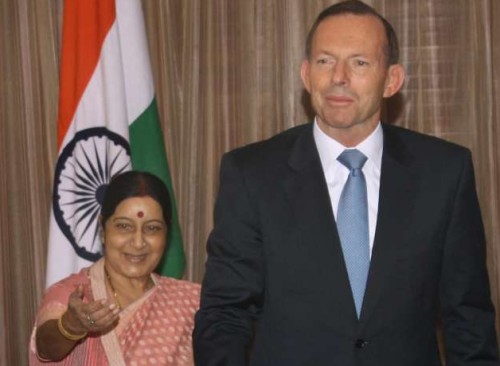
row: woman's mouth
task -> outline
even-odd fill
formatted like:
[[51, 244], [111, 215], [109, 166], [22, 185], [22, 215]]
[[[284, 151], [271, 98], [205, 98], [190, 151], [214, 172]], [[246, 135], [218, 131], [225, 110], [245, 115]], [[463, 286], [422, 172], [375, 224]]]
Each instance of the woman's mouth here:
[[147, 256], [147, 254], [142, 254], [140, 255], [127, 253], [123, 253], [123, 255], [127, 261], [131, 262], [132, 263], [139, 263], [145, 260]]

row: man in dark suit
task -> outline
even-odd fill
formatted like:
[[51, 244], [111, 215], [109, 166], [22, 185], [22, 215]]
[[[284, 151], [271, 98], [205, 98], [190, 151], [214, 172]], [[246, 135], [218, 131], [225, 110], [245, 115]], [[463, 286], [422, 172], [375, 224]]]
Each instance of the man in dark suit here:
[[470, 151], [449, 142], [379, 122], [382, 99], [396, 94], [404, 81], [404, 70], [398, 63], [398, 43], [391, 25], [370, 7], [358, 1], [348, 1], [328, 7], [320, 14], [309, 35], [301, 75], [316, 112], [314, 123], [296, 127], [265, 141], [234, 150], [222, 158], [220, 188], [215, 210], [215, 226], [208, 240], [208, 256], [200, 309], [196, 316], [194, 346], [196, 365], [321, 366], [432, 366], [441, 365], [435, 324], [442, 322], [447, 365], [493, 366], [499, 364], [497, 344], [485, 257], [484, 232], [477, 199]]

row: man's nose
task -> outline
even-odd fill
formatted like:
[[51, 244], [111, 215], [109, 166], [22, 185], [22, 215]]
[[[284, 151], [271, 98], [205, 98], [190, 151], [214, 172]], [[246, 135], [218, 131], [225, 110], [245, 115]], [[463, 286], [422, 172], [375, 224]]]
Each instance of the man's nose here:
[[336, 62], [332, 69], [332, 83], [336, 85], [344, 85], [348, 83], [350, 74], [348, 65], [343, 61], [340, 61]]

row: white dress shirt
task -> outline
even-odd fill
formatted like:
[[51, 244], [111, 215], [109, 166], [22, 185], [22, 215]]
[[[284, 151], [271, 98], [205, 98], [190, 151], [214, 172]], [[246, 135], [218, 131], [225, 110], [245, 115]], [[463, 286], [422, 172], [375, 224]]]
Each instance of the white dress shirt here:
[[380, 122], [376, 128], [366, 139], [356, 146], [347, 148], [324, 133], [320, 128], [315, 119], [313, 131], [314, 138], [319, 154], [329, 193], [331, 203], [335, 218], [337, 217], [337, 212], [340, 196], [349, 174], [349, 170], [336, 159], [345, 149], [358, 149], [368, 158], [362, 169], [367, 185], [370, 255], [372, 251], [377, 220], [380, 182], [381, 168], [383, 148], [383, 131]]

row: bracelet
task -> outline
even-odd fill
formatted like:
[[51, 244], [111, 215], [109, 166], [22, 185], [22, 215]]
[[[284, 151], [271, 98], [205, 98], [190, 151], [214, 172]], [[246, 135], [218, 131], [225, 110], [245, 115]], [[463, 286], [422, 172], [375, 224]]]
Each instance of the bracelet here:
[[76, 335], [69, 332], [65, 329], [62, 323], [62, 318], [64, 314], [58, 319], [58, 329], [61, 334], [64, 337], [69, 340], [76, 341], [78, 341], [86, 337], [87, 336], [87, 332], [84, 333], [79, 335]]

